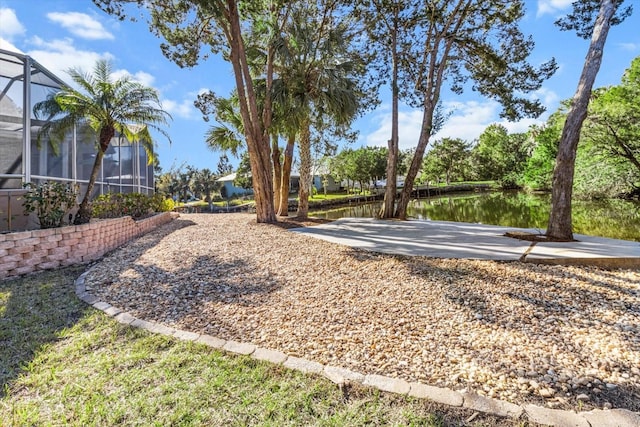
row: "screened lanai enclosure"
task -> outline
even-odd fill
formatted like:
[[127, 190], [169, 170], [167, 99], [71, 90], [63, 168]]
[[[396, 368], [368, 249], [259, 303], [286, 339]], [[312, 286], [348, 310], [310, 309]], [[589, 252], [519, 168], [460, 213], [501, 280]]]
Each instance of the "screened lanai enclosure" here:
[[[96, 155], [95, 136], [86, 129], [77, 129], [54, 148], [46, 140], [37, 145], [37, 135], [44, 122], [36, 119], [33, 113], [33, 106], [66, 83], [27, 55], [9, 50], [0, 49], [0, 232], [37, 228], [34, 219], [24, 216], [22, 205], [23, 183], [53, 181], [78, 185], [80, 195], [84, 194]], [[114, 137], [104, 158], [99, 177], [94, 188], [94, 196], [111, 192], [134, 193], [153, 194], [153, 166], [148, 164], [147, 154], [139, 143], [131, 143], [124, 138]]]

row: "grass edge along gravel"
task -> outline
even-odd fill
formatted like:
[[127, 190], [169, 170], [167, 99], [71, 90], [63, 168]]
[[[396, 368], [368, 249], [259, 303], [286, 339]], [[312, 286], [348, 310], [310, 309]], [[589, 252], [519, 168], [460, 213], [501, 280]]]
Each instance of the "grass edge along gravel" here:
[[121, 324], [82, 302], [75, 296], [73, 282], [82, 273], [83, 267], [72, 267], [0, 282], [0, 425], [5, 426], [44, 425], [226, 425], [234, 426], [257, 425], [273, 426], [296, 425], [349, 426], [373, 425], [438, 426], [528, 426], [527, 422], [496, 418], [464, 409], [448, 407], [430, 402], [356, 386], [344, 389], [319, 376], [304, 374], [250, 358], [226, 354], [203, 345], [154, 334]]

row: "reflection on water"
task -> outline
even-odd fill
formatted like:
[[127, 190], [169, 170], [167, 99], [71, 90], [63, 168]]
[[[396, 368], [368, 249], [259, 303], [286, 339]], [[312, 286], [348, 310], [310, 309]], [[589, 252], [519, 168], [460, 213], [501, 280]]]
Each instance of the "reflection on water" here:
[[[408, 207], [408, 216], [412, 218], [489, 224], [525, 228], [533, 228], [546, 229], [550, 208], [550, 195], [530, 194], [519, 192], [495, 192], [487, 193], [460, 194], [413, 200]], [[575, 233], [629, 240], [640, 241], [640, 202], [611, 199], [603, 201], [588, 201], [574, 200], [572, 214]], [[324, 211], [310, 212], [312, 216], [330, 219], [336, 219], [344, 217], [375, 217], [380, 210], [381, 202], [375, 202]]]

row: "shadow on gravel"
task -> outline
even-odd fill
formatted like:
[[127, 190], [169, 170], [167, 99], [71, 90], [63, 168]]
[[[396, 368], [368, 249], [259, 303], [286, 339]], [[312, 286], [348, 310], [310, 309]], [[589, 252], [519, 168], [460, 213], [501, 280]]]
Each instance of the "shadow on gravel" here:
[[[158, 244], [162, 240], [178, 230], [188, 227], [196, 225], [194, 221], [178, 218], [161, 226], [150, 232], [122, 246], [128, 246], [137, 250], [142, 251], [150, 248]], [[136, 257], [140, 254], [136, 252]], [[120, 248], [116, 248], [117, 251]]]
[[208, 255], [186, 260], [183, 266], [179, 270], [168, 271], [153, 266], [134, 264], [130, 266], [140, 277], [144, 277], [146, 283], [155, 283], [154, 289], [149, 289], [159, 302], [170, 304], [176, 299], [181, 300], [197, 298], [203, 302], [222, 302], [226, 304], [237, 304], [245, 306], [255, 306], [265, 304], [269, 294], [282, 287], [282, 283], [264, 274], [260, 273], [256, 266], [242, 259], [237, 259], [230, 262], [224, 261], [213, 255]]
[[45, 272], [0, 282], [0, 397], [4, 397], [11, 383], [29, 364], [42, 347], [59, 340], [59, 335], [62, 330], [71, 327], [79, 321], [91, 307], [78, 299], [75, 295], [74, 281], [86, 267], [81, 265], [58, 270]]
[[262, 272], [259, 267], [243, 259], [236, 259], [228, 263], [215, 256], [199, 256], [186, 262], [181, 269], [174, 271], [160, 271], [137, 265], [131, 266], [140, 274], [145, 276], [148, 283], [150, 276], [156, 284], [152, 289], [147, 289], [142, 291], [152, 294], [156, 308], [152, 316], [163, 323], [175, 323], [179, 324], [183, 321], [193, 325], [195, 319], [206, 319], [206, 321], [197, 325], [202, 332], [215, 336], [223, 336], [232, 339], [240, 339], [242, 335], [236, 320], [231, 319], [225, 314], [227, 310], [234, 312], [236, 307], [259, 307], [269, 304], [270, 295], [282, 287], [283, 283]]
[[[486, 325], [488, 331], [499, 330], [513, 332], [515, 336], [525, 336], [531, 342], [542, 342], [544, 351], [530, 352], [526, 344], [518, 357], [528, 360], [519, 367], [527, 373], [533, 367], [539, 371], [536, 380], [545, 377], [544, 384], [552, 386], [570, 401], [580, 394], [587, 394], [590, 399], [584, 406], [602, 407], [607, 401], [617, 407], [640, 411], [640, 387], [623, 380], [606, 388], [606, 380], [591, 373], [591, 363], [599, 363], [593, 352], [594, 344], [584, 337], [597, 333], [602, 346], [613, 342], [621, 350], [638, 353], [640, 349], [640, 293], [632, 289], [631, 284], [627, 287], [615, 283], [615, 276], [594, 268], [586, 272], [581, 269], [552, 266], [532, 266], [516, 263], [506, 264], [488, 261], [445, 268], [436, 260], [422, 259], [406, 259], [407, 269], [417, 276], [439, 271], [449, 278], [441, 284], [447, 301], [457, 305], [459, 311], [465, 312], [467, 319]], [[616, 371], [628, 377], [634, 375], [628, 358], [600, 347], [599, 351], [616, 359], [616, 363], [605, 368], [611, 373]], [[559, 371], [572, 372], [574, 378], [587, 379], [584, 383], [568, 386], [558, 381]], [[584, 366], [567, 365], [561, 358], [563, 354], [578, 354], [581, 360], [589, 361]], [[499, 354], [514, 344], [504, 342], [494, 350]], [[555, 358], [554, 373], [541, 368]], [[497, 288], [476, 287], [475, 283], [498, 284]], [[483, 358], [474, 356], [474, 362], [482, 367]], [[506, 266], [510, 274], [502, 275], [502, 266]], [[559, 358], [552, 356], [552, 347], [556, 348]], [[510, 372], [495, 372], [496, 376]]]
[[[492, 344], [475, 347], [473, 340], [459, 347], [467, 333], [464, 329], [459, 330], [458, 346], [450, 349], [452, 353], [463, 350], [472, 360], [472, 364], [492, 373], [494, 377], [516, 375], [525, 381], [536, 380], [543, 387], [552, 386], [556, 391], [556, 397], [563, 397], [569, 405], [561, 404], [564, 409], [602, 407], [607, 401], [616, 407], [640, 412], [640, 388], [633, 382], [633, 354], [640, 354], [640, 289], [636, 289], [633, 282], [622, 282], [621, 277], [605, 270], [484, 261], [450, 260], [383, 254], [355, 249], [347, 252], [354, 262], [376, 261], [394, 257], [410, 275], [427, 283], [425, 292], [441, 296], [440, 305], [451, 307], [451, 319], [458, 318], [483, 330]], [[609, 375], [622, 377], [612, 385], [610, 377], [598, 378], [592, 369], [601, 364], [596, 351], [607, 356], [607, 367], [599, 366]], [[420, 309], [409, 298], [399, 311], [404, 313]], [[480, 389], [483, 385], [460, 378], [457, 385]], [[544, 405], [548, 400], [534, 393], [523, 398]], [[583, 393], [589, 396], [589, 402], [580, 405], [574, 398]], [[569, 383], [558, 379], [562, 372], [579, 382]], [[575, 358], [586, 362], [579, 365], [566, 362]], [[456, 345], [449, 342], [438, 342], [440, 346]], [[511, 356], [505, 354], [515, 348], [517, 352]], [[441, 319], [442, 325], [447, 324], [446, 319]], [[627, 351], [632, 355], [617, 354]]]
[[[205, 309], [208, 316], [215, 319], [212, 323], [220, 326], [225, 332], [223, 336], [236, 335], [238, 327], [223, 315], [209, 308], [214, 305], [255, 307], [266, 304], [270, 294], [280, 288], [283, 284], [274, 278], [249, 259], [237, 258], [229, 260], [218, 256], [212, 251], [211, 255], [192, 255], [189, 247], [174, 253], [176, 268], [168, 269], [162, 268], [152, 262], [139, 260], [147, 250], [157, 245], [164, 239], [171, 239], [171, 235], [178, 230], [195, 225], [191, 220], [177, 219], [132, 242], [113, 255], [118, 258], [118, 265], [126, 265], [125, 269], [111, 272], [108, 276], [108, 281], [99, 284], [100, 289], [95, 288], [98, 296], [104, 291], [105, 300], [122, 310], [140, 315], [143, 319], [173, 324], [186, 320], [192, 323], [194, 319], [202, 318]], [[122, 293], [127, 294], [126, 302], [115, 301], [108, 296]], [[193, 235], [194, 244], [199, 241], [199, 236]], [[205, 246], [216, 242], [199, 242]], [[102, 259], [101, 263], [109, 264], [109, 259]], [[208, 324], [201, 324], [200, 328], [205, 328]], [[213, 334], [212, 329], [206, 332]], [[91, 275], [87, 278], [91, 283]]]

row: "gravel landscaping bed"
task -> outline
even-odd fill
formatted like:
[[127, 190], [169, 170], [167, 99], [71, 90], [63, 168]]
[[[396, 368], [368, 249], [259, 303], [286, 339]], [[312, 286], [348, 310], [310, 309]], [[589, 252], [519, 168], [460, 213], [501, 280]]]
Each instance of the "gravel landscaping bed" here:
[[95, 265], [85, 281], [95, 296], [139, 318], [235, 341], [248, 342], [326, 364], [341, 366], [366, 374], [380, 374], [458, 390], [466, 389], [516, 403], [530, 402], [563, 409], [580, 409], [618, 407], [640, 412], [640, 271], [620, 270], [385, 255], [354, 249], [286, 231], [295, 224], [276, 225], [256, 224], [254, 214], [190, 214], [182, 217], [116, 250]]

